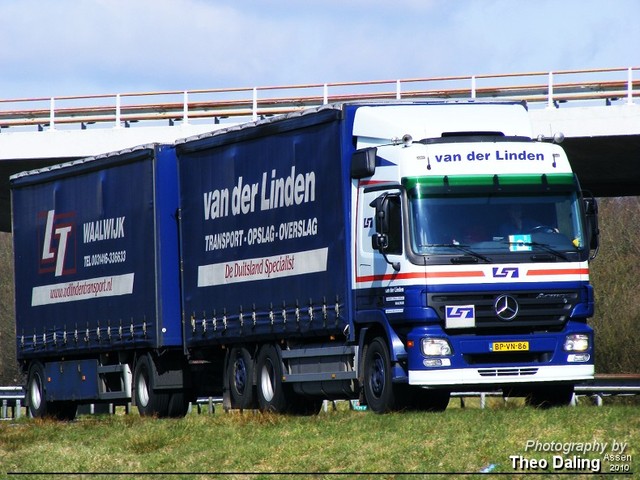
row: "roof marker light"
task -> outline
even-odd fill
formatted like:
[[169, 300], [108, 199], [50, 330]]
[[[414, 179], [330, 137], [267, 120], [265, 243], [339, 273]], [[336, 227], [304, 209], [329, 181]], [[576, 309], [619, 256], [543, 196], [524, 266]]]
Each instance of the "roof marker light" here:
[[556, 144], [560, 144], [564, 141], [565, 137], [565, 135], [561, 132], [556, 132], [550, 137], [540, 134], [537, 137], [537, 141], [542, 142], [551, 142]]

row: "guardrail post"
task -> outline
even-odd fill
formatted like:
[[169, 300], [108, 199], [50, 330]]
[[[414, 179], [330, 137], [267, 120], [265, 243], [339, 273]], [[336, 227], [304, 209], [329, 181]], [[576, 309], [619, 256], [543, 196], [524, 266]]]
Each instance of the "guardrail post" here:
[[632, 106], [633, 102], [633, 79], [632, 81], [633, 76], [632, 73], [633, 71], [631, 67], [628, 68], [627, 81], [627, 104]]
[[547, 108], [554, 108], [553, 91], [553, 72], [549, 72], [548, 77], [548, 104]]
[[186, 125], [189, 123], [188, 112], [188, 92], [184, 90], [183, 99], [183, 124]]
[[50, 103], [50, 117], [49, 121], [50, 125], [50, 130], [54, 130], [55, 128], [55, 98], [51, 96]]
[[253, 121], [257, 121], [258, 119], [257, 106], [257, 89], [255, 86], [253, 89], [253, 95], [252, 110], [253, 114], [252, 115]]
[[21, 401], [20, 399], [16, 399], [16, 408], [14, 417], [15, 419], [19, 419], [21, 416]]
[[328, 85], [326, 82], [323, 86], [323, 105], [327, 105], [328, 103]]
[[477, 77], [473, 76], [471, 78], [471, 99], [476, 99], [476, 78]]
[[115, 128], [120, 128], [122, 127], [121, 122], [121, 98], [120, 94], [116, 94], [116, 105], [115, 124]]
[[398, 78], [398, 80], [396, 80], [396, 100], [400, 100], [401, 98], [401, 82]]
[[5, 419], [6, 417], [7, 419], [8, 405], [8, 401], [9, 400], [5, 399], [2, 401], [2, 405], [1, 418]]

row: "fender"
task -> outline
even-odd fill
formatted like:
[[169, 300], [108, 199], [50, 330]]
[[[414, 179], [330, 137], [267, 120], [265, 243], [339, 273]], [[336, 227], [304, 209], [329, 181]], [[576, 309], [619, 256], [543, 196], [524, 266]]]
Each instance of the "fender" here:
[[[391, 326], [385, 314], [379, 310], [365, 310], [356, 312], [354, 324], [362, 326], [369, 324], [376, 324], [381, 326], [384, 330], [389, 342], [391, 361], [395, 363], [406, 359], [408, 355], [405, 346]], [[360, 334], [359, 342], [361, 347], [363, 347], [364, 337], [363, 332], [367, 332], [368, 328], [362, 328]]]
[[191, 379], [187, 368], [185, 368], [183, 357], [176, 352], [165, 352], [160, 355], [151, 352], [151, 362], [152, 373], [155, 379], [155, 388], [158, 390], [180, 390], [191, 387]]

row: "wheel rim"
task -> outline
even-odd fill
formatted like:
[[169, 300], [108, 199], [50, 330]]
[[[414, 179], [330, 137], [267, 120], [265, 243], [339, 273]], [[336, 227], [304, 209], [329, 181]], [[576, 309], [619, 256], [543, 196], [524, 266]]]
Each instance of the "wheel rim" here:
[[261, 390], [265, 401], [270, 402], [272, 401], [275, 395], [274, 386], [274, 369], [272, 364], [270, 360], [267, 360], [262, 368], [261, 373]]
[[140, 406], [145, 407], [148, 405], [150, 397], [149, 394], [148, 384], [145, 373], [141, 371], [141, 374], [138, 379], [137, 386], [137, 391], [138, 401]]
[[40, 376], [36, 373], [33, 378], [31, 382], [30, 389], [30, 405], [33, 410], [39, 410], [42, 404], [42, 400], [41, 381]]
[[380, 354], [376, 353], [372, 363], [370, 378], [370, 384], [372, 393], [377, 397], [381, 396], [384, 390], [385, 386], [385, 369], [384, 360]]
[[242, 396], [245, 392], [247, 381], [247, 373], [246, 366], [244, 361], [241, 357], [236, 359], [234, 363], [234, 383], [236, 391]]

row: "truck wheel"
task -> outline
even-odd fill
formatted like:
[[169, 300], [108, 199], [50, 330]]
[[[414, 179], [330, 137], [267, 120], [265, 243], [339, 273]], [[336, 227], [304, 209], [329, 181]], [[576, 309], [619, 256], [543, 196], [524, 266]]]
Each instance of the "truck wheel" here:
[[380, 337], [376, 337], [368, 346], [365, 354], [364, 363], [364, 386], [365, 398], [368, 406], [376, 413], [385, 413], [396, 409], [398, 404], [395, 390], [392, 383], [391, 364], [389, 352], [387, 345], [384, 339]]
[[41, 418], [47, 415], [47, 403], [45, 399], [45, 377], [43, 364], [38, 363], [34, 363], [29, 370], [27, 386], [27, 398], [29, 414], [32, 418]]
[[133, 386], [135, 393], [135, 402], [141, 416], [151, 416], [166, 417], [169, 413], [169, 408], [170, 394], [166, 393], [157, 393], [154, 390], [151, 360], [147, 354], [139, 358], [136, 364], [133, 377]]
[[249, 351], [244, 347], [233, 347], [230, 352], [228, 366], [228, 379], [231, 398], [231, 407], [239, 409], [250, 409], [254, 407], [254, 396], [253, 381], [255, 368], [253, 359]]
[[171, 394], [167, 410], [167, 416], [171, 418], [180, 418], [185, 417], [189, 410], [190, 404], [187, 393], [183, 391], [175, 392]]
[[258, 402], [260, 410], [264, 412], [285, 413], [288, 406], [287, 398], [285, 392], [285, 387], [282, 382], [283, 369], [281, 359], [275, 346], [269, 344], [263, 346], [260, 350], [257, 359], [257, 392]]

